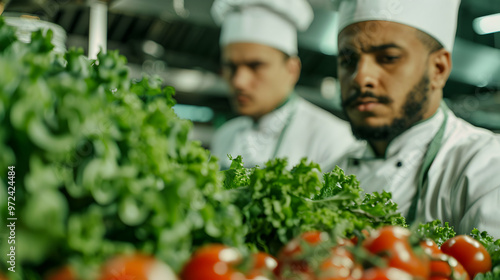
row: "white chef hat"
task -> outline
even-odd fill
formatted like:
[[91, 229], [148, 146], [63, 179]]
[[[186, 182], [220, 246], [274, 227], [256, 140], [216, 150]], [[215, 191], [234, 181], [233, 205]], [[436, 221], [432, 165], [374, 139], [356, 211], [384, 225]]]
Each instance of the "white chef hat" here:
[[306, 0], [215, 0], [211, 12], [214, 19], [217, 24], [221, 25], [220, 46], [222, 47], [235, 42], [246, 42], [257, 43], [270, 46], [280, 50], [290, 55], [295, 55], [298, 53], [297, 42], [297, 30], [305, 31], [309, 26], [313, 18], [313, 12], [311, 7]]
[[396, 22], [410, 26], [420, 30], [431, 36], [443, 45], [448, 51], [452, 52], [456, 32], [458, 11], [460, 0], [346, 0], [341, 3], [339, 10], [339, 33], [346, 27], [351, 24], [364, 21], [377, 20]]

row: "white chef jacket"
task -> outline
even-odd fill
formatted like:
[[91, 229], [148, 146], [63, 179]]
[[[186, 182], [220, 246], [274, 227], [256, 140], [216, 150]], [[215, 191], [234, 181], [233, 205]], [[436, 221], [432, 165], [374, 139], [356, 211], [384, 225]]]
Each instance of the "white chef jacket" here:
[[428, 146], [442, 125], [446, 113], [448, 118], [439, 150], [429, 169], [426, 182], [422, 185], [421, 194], [418, 200], [416, 218], [418, 222], [427, 222], [439, 219], [444, 222], [449, 222], [459, 234], [468, 234], [474, 228], [487, 232], [500, 239], [500, 140], [490, 131], [476, 127], [458, 118], [450, 110], [440, 108], [434, 116], [417, 124], [393, 140], [389, 145], [384, 158], [377, 158], [370, 145], [365, 142], [362, 146], [347, 153], [337, 164], [349, 174], [355, 174], [365, 192], [392, 191], [393, 200], [397, 203], [402, 214], [407, 216], [412, 202], [417, 192], [419, 174], [422, 170], [422, 163]]
[[338, 160], [346, 151], [351, 144], [356, 141], [351, 131], [349, 123], [314, 105], [300, 97], [294, 96], [282, 106], [259, 119], [256, 123], [250, 117], [244, 116], [238, 117], [229, 121], [217, 130], [212, 142], [212, 154], [217, 156], [220, 160], [221, 169], [228, 169], [231, 163], [227, 156], [229, 154], [234, 157], [241, 155], [243, 159], [245, 167], [265, 166], [266, 162], [274, 157], [282, 158], [288, 157], [288, 167], [290, 168], [298, 164], [303, 157], [307, 157], [309, 161], [317, 162], [324, 171], [324, 165]]

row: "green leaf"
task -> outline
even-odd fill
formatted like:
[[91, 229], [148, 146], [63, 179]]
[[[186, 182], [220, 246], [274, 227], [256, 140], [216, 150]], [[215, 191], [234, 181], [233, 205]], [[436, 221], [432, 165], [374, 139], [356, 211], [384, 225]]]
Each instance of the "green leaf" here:
[[118, 214], [121, 220], [125, 224], [129, 226], [136, 226], [142, 224], [146, 219], [148, 215], [150, 210], [148, 206], [131, 196], [127, 196], [121, 200], [119, 206]]
[[456, 235], [456, 233], [452, 227], [446, 221], [443, 225], [440, 220], [434, 220], [436, 221], [429, 222], [425, 224], [419, 224], [416, 230], [416, 234], [421, 238], [429, 238], [436, 242], [437, 245], [440, 246], [446, 241]]
[[48, 53], [54, 49], [54, 45], [52, 44], [53, 32], [51, 29], [48, 29], [45, 34], [42, 30], [39, 30], [32, 33], [31, 38], [31, 42], [30, 46], [31, 52], [36, 53]]
[[15, 34], [15, 29], [12, 27], [7, 25], [4, 20], [3, 17], [0, 17], [0, 52], [2, 52], [10, 46], [13, 42], [17, 41], [17, 38]]

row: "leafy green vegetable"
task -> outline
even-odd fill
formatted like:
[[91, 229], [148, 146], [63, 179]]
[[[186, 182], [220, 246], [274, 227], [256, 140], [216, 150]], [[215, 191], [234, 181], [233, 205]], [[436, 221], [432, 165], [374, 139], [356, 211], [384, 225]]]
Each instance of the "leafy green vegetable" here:
[[[0, 172], [6, 175], [8, 166], [15, 166], [16, 178], [16, 231], [17, 237], [16, 272], [11, 279], [39, 279], [47, 269], [68, 263], [79, 269], [83, 279], [89, 279], [99, 265], [112, 255], [138, 250], [154, 254], [177, 270], [190, 255], [193, 248], [206, 242], [221, 242], [238, 246], [242, 241], [243, 231], [241, 213], [233, 204], [231, 195], [223, 190], [217, 160], [197, 142], [187, 141], [192, 122], [179, 119], [171, 107], [175, 104], [173, 88], [163, 87], [160, 79], [145, 77], [140, 81], [130, 80], [125, 58], [116, 52], [100, 53], [97, 60], [88, 60], [81, 50], [71, 50], [62, 56], [52, 52], [51, 31], [44, 34], [40, 31], [33, 33], [31, 44], [26, 44], [16, 40], [14, 30], [0, 18], [0, 128]], [[0, 180], [2, 221], [6, 219], [6, 181]], [[6, 252], [7, 242], [1, 242], [1, 251]], [[0, 269], [6, 271], [6, 262], [1, 262]]]
[[241, 163], [241, 158], [235, 158], [229, 170], [225, 171], [225, 187], [234, 187], [239, 197], [236, 202], [244, 216], [244, 223], [247, 228], [246, 241], [249, 247], [266, 251], [274, 254], [289, 240], [303, 232], [313, 230], [320, 230], [329, 232], [334, 236], [345, 237], [363, 229], [377, 227], [387, 224], [405, 225], [404, 219], [397, 211], [397, 206], [390, 200], [392, 196], [388, 193], [379, 194], [375, 193], [361, 197], [362, 190], [354, 176], [348, 176], [338, 167], [329, 173], [321, 174], [319, 167], [316, 163], [309, 163], [304, 159], [291, 170], [286, 169], [287, 163], [286, 159], [275, 159], [268, 162], [264, 168], [244, 169]]
[[229, 169], [221, 172], [224, 177], [224, 188], [228, 190], [233, 189], [240, 187], [248, 186], [250, 183], [250, 176], [252, 172], [251, 169], [244, 168], [243, 165], [242, 157], [238, 156], [233, 159], [229, 154], [229, 158], [232, 162]]
[[453, 228], [454, 227], [449, 226], [449, 223], [445, 221], [444, 226], [440, 220], [436, 220], [431, 222], [423, 224], [419, 224], [415, 231], [417, 236], [421, 238], [427, 238], [432, 239], [439, 247], [446, 241], [456, 235], [456, 233]]

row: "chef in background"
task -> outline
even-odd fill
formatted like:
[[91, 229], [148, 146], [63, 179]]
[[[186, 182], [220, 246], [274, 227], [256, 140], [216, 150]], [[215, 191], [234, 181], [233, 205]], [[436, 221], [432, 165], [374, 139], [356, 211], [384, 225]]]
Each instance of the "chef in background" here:
[[241, 116], [229, 121], [217, 130], [212, 142], [212, 153], [220, 159], [221, 169], [227, 169], [231, 163], [227, 155], [234, 157], [241, 155], [246, 167], [264, 166], [265, 162], [276, 157], [288, 157], [289, 168], [299, 163], [304, 156], [322, 166], [338, 159], [354, 141], [349, 124], [326, 111], [306, 101], [294, 92], [294, 88], [300, 76], [301, 62], [298, 56], [297, 39], [297, 30], [306, 30], [313, 19], [313, 12], [306, 0], [216, 0], [212, 7], [213, 18], [221, 27], [220, 43], [221, 53], [222, 73], [230, 88], [232, 103], [235, 109]]
[[475, 227], [500, 239], [500, 140], [490, 131], [476, 127], [455, 116], [443, 101], [443, 88], [452, 69], [451, 55], [455, 36], [460, 0], [347, 0], [340, 5], [338, 44], [339, 48], [338, 71], [344, 109], [356, 137], [366, 140], [364, 148], [351, 150], [340, 162], [334, 162], [330, 169], [337, 165], [345, 169], [347, 173], [356, 175], [366, 192], [390, 191], [402, 214], [407, 217], [408, 222], [426, 222], [438, 219], [451, 224], [458, 233], [469, 233]]

